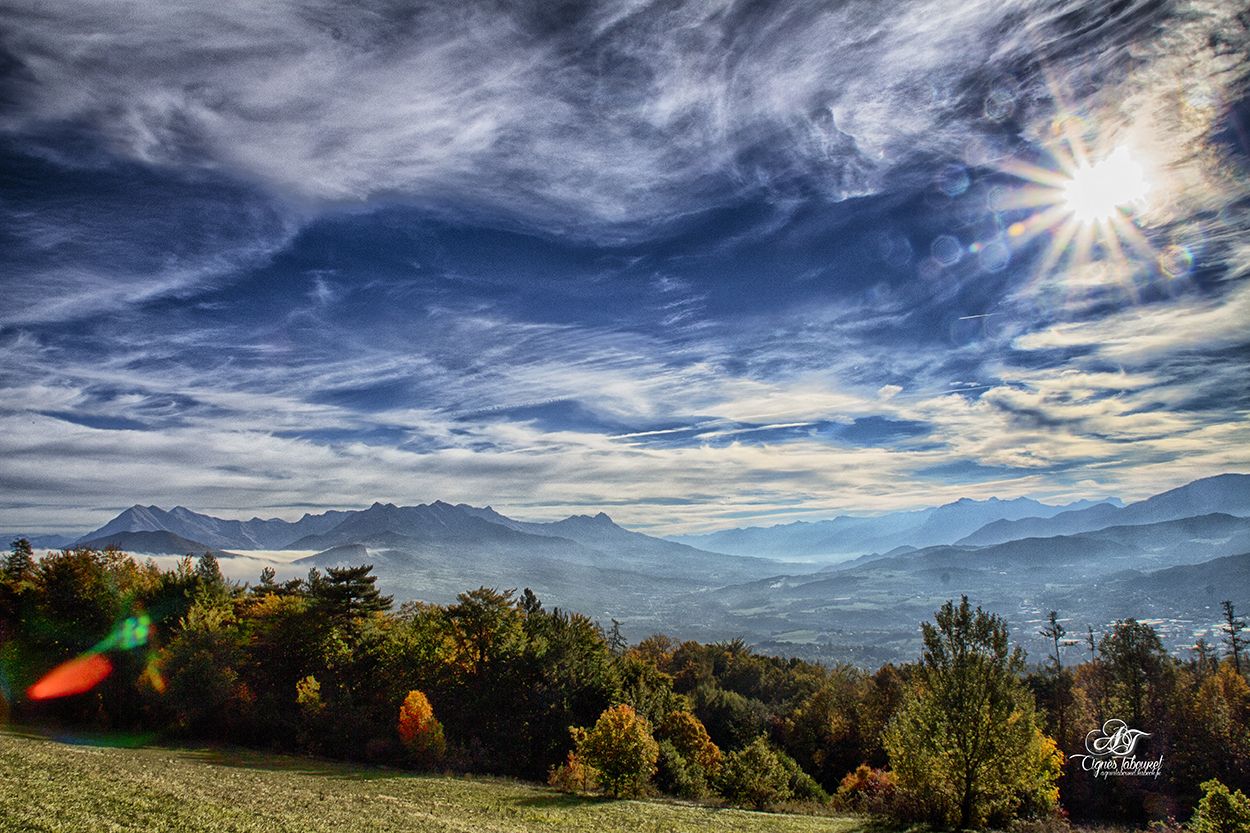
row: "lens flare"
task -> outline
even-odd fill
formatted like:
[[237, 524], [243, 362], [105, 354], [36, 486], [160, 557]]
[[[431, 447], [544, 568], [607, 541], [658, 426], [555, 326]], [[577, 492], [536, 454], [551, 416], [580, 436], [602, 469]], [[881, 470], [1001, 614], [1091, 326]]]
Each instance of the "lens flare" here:
[[163, 694], [166, 690], [167, 684], [160, 670], [157, 653], [153, 652], [149, 655], [143, 671], [140, 676], [140, 681], [146, 684], [159, 694]]
[[[27, 697], [32, 700], [44, 700], [86, 693], [108, 677], [113, 667], [105, 652], [112, 650], [133, 650], [146, 644], [151, 634], [151, 619], [145, 612], [121, 621], [110, 634], [88, 651], [56, 667], [27, 689]], [[153, 665], [151, 671], [157, 676], [152, 686], [159, 691], [164, 691], [164, 682]]]
[[63, 663], [52, 670], [27, 690], [27, 697], [31, 700], [44, 700], [75, 695], [87, 692], [104, 680], [112, 672], [112, 664], [108, 658], [101, 654], [89, 653]]

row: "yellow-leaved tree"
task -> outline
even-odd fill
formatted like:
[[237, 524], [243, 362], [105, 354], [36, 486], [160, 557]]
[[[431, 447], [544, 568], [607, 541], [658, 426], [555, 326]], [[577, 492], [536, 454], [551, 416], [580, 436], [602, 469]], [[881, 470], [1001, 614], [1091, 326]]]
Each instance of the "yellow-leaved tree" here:
[[576, 747], [577, 757], [597, 770], [599, 783], [612, 797], [643, 794], [655, 771], [659, 748], [653, 736], [650, 723], [629, 705], [621, 704], [603, 711], [594, 726], [589, 730], [579, 727], [570, 728]]

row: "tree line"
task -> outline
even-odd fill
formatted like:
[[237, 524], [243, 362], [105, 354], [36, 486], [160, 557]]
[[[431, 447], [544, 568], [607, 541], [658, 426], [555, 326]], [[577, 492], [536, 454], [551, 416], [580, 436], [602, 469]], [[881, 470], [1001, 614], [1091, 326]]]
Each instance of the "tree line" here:
[[[1074, 637], [1054, 611], [1042, 629], [1053, 651], [1039, 664], [1011, 644], [1005, 621], [962, 600], [948, 602], [922, 627], [923, 647], [917, 662], [868, 670], [757, 654], [740, 640], [707, 644], [655, 635], [633, 645], [581, 614], [548, 608], [531, 592], [478, 588], [445, 605], [394, 601], [380, 592], [370, 566], [335, 568], [280, 583], [270, 568], [252, 585], [227, 581], [211, 553], [165, 570], [115, 550], [68, 549], [36, 559], [27, 541], [16, 541], [0, 572], [0, 719], [205, 739], [413, 768], [502, 774], [547, 781], [562, 790], [625, 795], [660, 793], [762, 808], [823, 804], [959, 829], [1009, 824], [1013, 819], [1187, 822], [1194, 831], [1218, 818], [1250, 819], [1250, 704], [1244, 624], [1231, 602], [1224, 606], [1226, 647], [1200, 641], [1185, 658], [1168, 655], [1151, 625], [1130, 618]], [[1137, 752], [1162, 761], [1157, 777], [1102, 777], [1076, 765], [1090, 735], [1115, 720], [1147, 735]]]

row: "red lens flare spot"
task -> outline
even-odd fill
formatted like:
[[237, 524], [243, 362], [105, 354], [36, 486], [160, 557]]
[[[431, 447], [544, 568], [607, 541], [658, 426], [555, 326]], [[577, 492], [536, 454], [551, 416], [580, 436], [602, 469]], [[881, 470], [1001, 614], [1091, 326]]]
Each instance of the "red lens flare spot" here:
[[75, 695], [88, 691], [105, 679], [111, 673], [112, 665], [108, 658], [99, 654], [88, 654], [68, 661], [59, 665], [30, 687], [27, 691], [28, 698], [32, 700], [42, 700]]

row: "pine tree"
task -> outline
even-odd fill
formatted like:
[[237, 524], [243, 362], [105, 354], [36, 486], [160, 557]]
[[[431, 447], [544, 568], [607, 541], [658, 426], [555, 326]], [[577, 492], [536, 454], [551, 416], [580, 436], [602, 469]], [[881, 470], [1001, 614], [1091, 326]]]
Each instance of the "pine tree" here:
[[[1040, 635], [1052, 641], [1053, 645], [1053, 652], [1052, 657], [1056, 671], [1061, 673], [1063, 669], [1060, 650], [1062, 638], [1068, 633], [1058, 619], [1057, 611], [1053, 610], [1049, 613], [1046, 626], [1039, 631]], [[1072, 644], [1065, 641], [1063, 645]]]
[[1038, 633], [1052, 642], [1053, 652], [1051, 656], [1055, 678], [1054, 692], [1055, 698], [1054, 707], [1057, 720], [1057, 735], [1060, 740], [1066, 739], [1066, 717], [1071, 696], [1071, 676], [1064, 671], [1061, 655], [1061, 648], [1075, 644], [1073, 641], [1063, 639], [1067, 632], [1059, 620], [1057, 611], [1051, 609], [1046, 624]]
[[394, 597], [382, 595], [376, 586], [377, 576], [371, 575], [372, 565], [361, 565], [353, 567], [330, 567], [325, 577], [310, 578], [311, 592], [316, 606], [326, 615], [350, 620], [370, 613], [388, 610], [392, 605]]
[[20, 538], [11, 542], [11, 551], [4, 563], [4, 576], [7, 581], [15, 585], [20, 582], [27, 581], [33, 576], [35, 563], [32, 545], [26, 538]]
[[1227, 632], [1235, 670], [1240, 674], [1242, 669], [1240, 663], [1241, 649], [1245, 647], [1250, 640], [1239, 635], [1246, 627], [1246, 621], [1237, 617], [1233, 603], [1228, 599], [1221, 603], [1225, 618], [1225, 623], [1220, 627]]
[[628, 646], [628, 642], [623, 635], [621, 631], [620, 622], [614, 618], [611, 620], [612, 625], [605, 637], [608, 647], [612, 654], [619, 657], [623, 655]]

